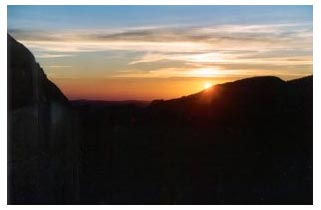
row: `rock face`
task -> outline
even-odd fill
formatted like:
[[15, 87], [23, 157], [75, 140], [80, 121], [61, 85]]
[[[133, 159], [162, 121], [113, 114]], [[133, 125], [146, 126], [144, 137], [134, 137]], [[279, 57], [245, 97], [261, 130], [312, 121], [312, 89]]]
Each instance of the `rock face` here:
[[13, 204], [30, 204], [71, 203], [76, 201], [77, 197], [77, 171], [78, 151], [76, 139], [77, 139], [77, 121], [72, 111], [68, 100], [56, 86], [48, 79], [30, 51], [21, 44], [8, 35], [8, 135], [8, 203]]

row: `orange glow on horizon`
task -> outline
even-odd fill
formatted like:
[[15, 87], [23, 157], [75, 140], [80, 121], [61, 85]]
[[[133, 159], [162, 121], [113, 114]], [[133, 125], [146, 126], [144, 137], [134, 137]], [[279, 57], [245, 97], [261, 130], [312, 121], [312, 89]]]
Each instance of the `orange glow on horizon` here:
[[211, 80], [200, 78], [169, 78], [165, 79], [153, 78], [145, 79], [147, 78], [140, 78], [94, 79], [85, 78], [73, 79], [66, 79], [50, 78], [70, 100], [74, 100], [78, 99], [115, 101], [130, 100], [142, 100], [151, 101], [157, 99], [162, 99], [166, 100], [174, 98], [179, 98], [183, 96], [187, 96], [199, 92], [216, 84], [228, 82], [228, 78]]
[[[81, 99], [92, 100], [118, 101], [129, 100], [138, 100], [151, 101], [157, 99], [162, 99], [166, 100], [190, 95], [206, 90], [205, 92], [211, 92], [213, 86], [215, 85], [233, 81], [244, 78], [245, 77], [220, 77], [212, 78], [204, 77], [164, 78], [57, 78], [48, 76], [48, 78], [58, 86], [58, 87], [68, 99], [73, 100]], [[291, 80], [295, 78], [287, 78]]]

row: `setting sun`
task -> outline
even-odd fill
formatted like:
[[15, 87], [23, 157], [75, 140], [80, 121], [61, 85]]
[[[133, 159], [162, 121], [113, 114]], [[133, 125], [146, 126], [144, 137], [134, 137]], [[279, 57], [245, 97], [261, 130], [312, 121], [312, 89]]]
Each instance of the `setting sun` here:
[[213, 84], [209, 82], [205, 82], [207, 83], [204, 83], [203, 88], [206, 89], [210, 88], [212, 85]]

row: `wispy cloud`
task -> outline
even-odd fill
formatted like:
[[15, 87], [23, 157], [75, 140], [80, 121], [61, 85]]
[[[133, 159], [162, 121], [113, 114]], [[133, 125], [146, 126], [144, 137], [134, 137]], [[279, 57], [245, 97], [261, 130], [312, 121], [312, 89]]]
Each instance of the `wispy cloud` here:
[[48, 66], [44, 66], [44, 68], [47, 68], [52, 69], [50, 68], [59, 69], [72, 68], [72, 66], [60, 65], [52, 65]]
[[[261, 70], [260, 73], [267, 72], [280, 68], [289, 69], [296, 66], [300, 69], [305, 68], [312, 71], [312, 25], [305, 23], [290, 24], [231, 25], [199, 26], [156, 26], [124, 29], [102, 30], [89, 31], [85, 30], [61, 31], [56, 32], [48, 31], [26, 31], [13, 29], [9, 30], [12, 35], [36, 53], [36, 57], [43, 58], [51, 58], [75, 56], [81, 53], [112, 51], [119, 51], [138, 52], [142, 56], [137, 56], [128, 62], [128, 70], [119, 69], [115, 76], [143, 77], [188, 76], [196, 75], [204, 69], [215, 69], [215, 74], [208, 73], [207, 75], [216, 75], [236, 73], [241, 74]], [[165, 66], [154, 67], [163, 62], [175, 62], [180, 65], [175, 67]], [[145, 66], [149, 64], [149, 69]]]
[[35, 31], [9, 30], [17, 39], [34, 48], [41, 48], [45, 50], [59, 52], [75, 52], [92, 51], [115, 50], [155, 51], [177, 52], [213, 50], [239, 50], [262, 49], [262, 47], [271, 48], [306, 48], [311, 48], [311, 43], [312, 29], [305, 27], [305, 24], [278, 24], [276, 25], [229, 25], [198, 27], [156, 27], [132, 29], [104, 30], [98, 30], [89, 32], [82, 30], [57, 32], [55, 33], [48, 31]]
[[38, 58], [52, 58], [65, 57], [69, 57], [74, 55], [72, 54], [57, 54], [41, 53], [37, 53], [34, 55]]

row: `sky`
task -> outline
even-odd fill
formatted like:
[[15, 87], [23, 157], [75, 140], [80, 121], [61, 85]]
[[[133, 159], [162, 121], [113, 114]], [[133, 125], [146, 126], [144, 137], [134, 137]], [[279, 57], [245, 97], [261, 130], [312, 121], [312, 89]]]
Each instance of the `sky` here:
[[29, 48], [44, 70], [49, 79], [55, 83], [69, 99], [114, 100], [147, 100], [176, 98], [201, 91], [204, 87], [248, 77], [272, 75], [288, 80], [313, 74], [313, 50], [312, 46], [313, 28], [312, 6], [8, 6], [8, 33]]

